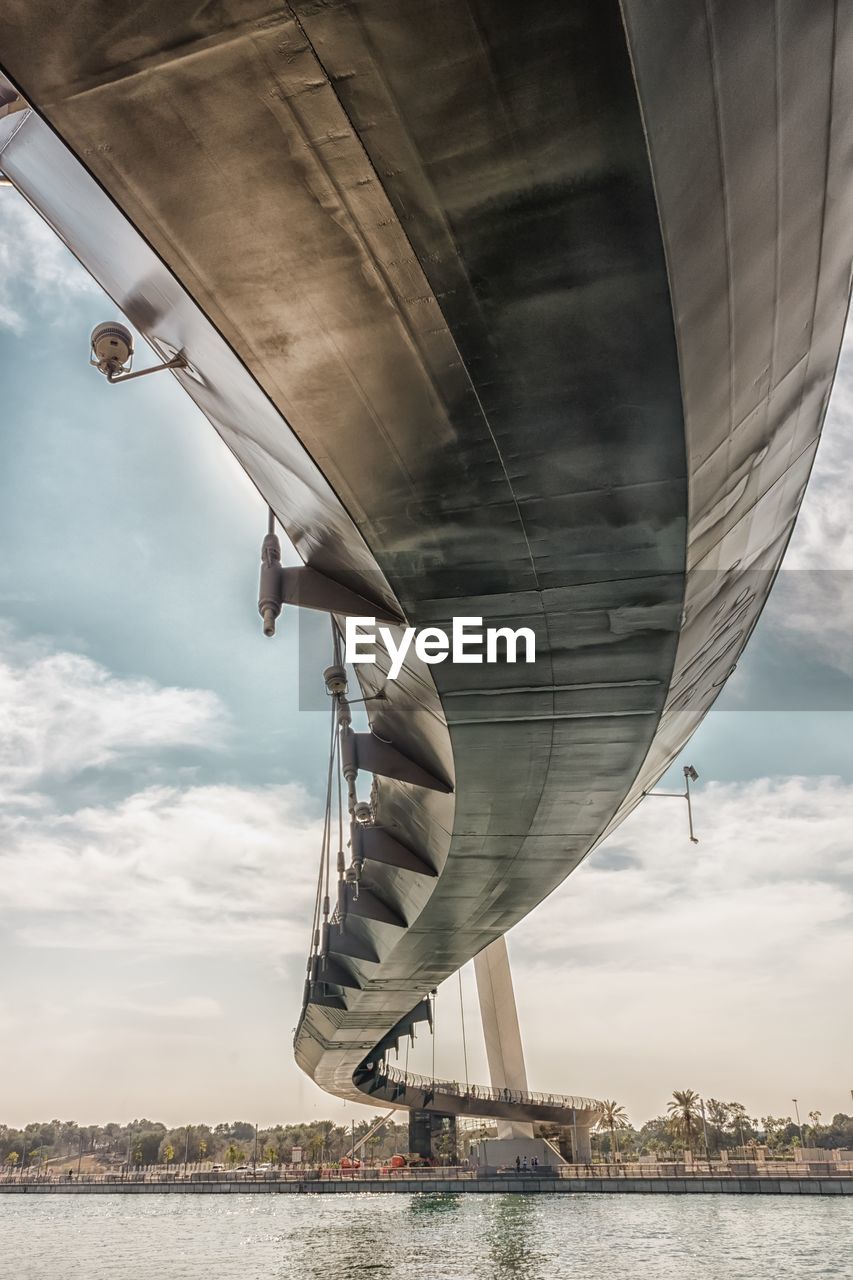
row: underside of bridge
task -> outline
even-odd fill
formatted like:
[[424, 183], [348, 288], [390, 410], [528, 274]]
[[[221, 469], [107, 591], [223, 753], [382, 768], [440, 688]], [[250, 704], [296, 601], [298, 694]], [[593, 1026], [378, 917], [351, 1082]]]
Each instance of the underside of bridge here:
[[536, 631], [536, 665], [427, 666], [410, 657], [398, 681], [386, 681], [387, 663], [360, 668], [373, 731], [430, 775], [430, 786], [379, 775], [357, 899], [351, 884], [312, 961], [295, 1043], [297, 1062], [323, 1087], [340, 1096], [450, 1113], [589, 1122], [597, 1105], [588, 1098], [473, 1095], [394, 1072], [387, 1054], [424, 1014], [429, 991], [527, 915], [627, 815], [672, 760], [717, 696], [755, 624], [791, 533], [814, 457], [841, 339], [849, 292], [853, 187], [853, 11], [807, 0], [623, 0], [298, 0], [143, 1], [108, 13], [100, 0], [7, 0], [0, 15], [0, 62], [10, 84], [0, 116], [0, 168], [47, 219], [161, 356], [184, 351], [190, 368], [174, 373], [255, 483], [307, 564], [417, 628], [465, 616]]

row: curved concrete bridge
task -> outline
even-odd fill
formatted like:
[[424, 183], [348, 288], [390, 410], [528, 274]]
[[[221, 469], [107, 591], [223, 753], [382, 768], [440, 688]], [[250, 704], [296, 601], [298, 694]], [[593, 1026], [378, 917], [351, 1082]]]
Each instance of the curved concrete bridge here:
[[356, 1080], [361, 1090], [372, 1099], [386, 1102], [395, 1107], [423, 1111], [433, 1110], [443, 1115], [491, 1118], [521, 1123], [534, 1121], [565, 1126], [575, 1125], [588, 1131], [602, 1116], [602, 1103], [596, 1099], [480, 1085], [462, 1085], [458, 1082], [426, 1077], [384, 1065], [375, 1069], [357, 1071]]
[[164, 359], [182, 350], [190, 367], [175, 373], [270, 504], [308, 566], [412, 626], [446, 625], [457, 615], [536, 632], [536, 666], [427, 666], [410, 657], [398, 681], [387, 681], [388, 662], [360, 670], [375, 735], [413, 765], [409, 777], [374, 769], [373, 822], [359, 847], [359, 890], [344, 882], [341, 913], [313, 956], [294, 1049], [300, 1066], [331, 1093], [363, 1101], [388, 1038], [438, 983], [501, 936], [552, 891], [628, 813], [669, 764], [717, 697], [755, 625], [787, 544], [813, 462], [839, 348], [849, 292], [853, 203], [853, 12], [843, 6], [648, 0], [366, 0], [362, 2], [146, 0], [106, 16], [99, 0], [7, 0], [0, 18], [0, 62], [11, 84], [0, 113], [0, 167], [46, 217]]

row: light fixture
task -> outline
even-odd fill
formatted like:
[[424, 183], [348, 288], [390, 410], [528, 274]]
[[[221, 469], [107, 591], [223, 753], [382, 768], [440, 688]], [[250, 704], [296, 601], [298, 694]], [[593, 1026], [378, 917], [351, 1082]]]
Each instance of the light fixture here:
[[121, 382], [165, 370], [187, 368], [187, 361], [183, 354], [179, 353], [167, 361], [145, 369], [131, 372], [134, 350], [132, 333], [122, 322], [110, 321], [95, 326], [90, 337], [90, 365], [98, 369], [110, 383]]
[[687, 804], [689, 838], [691, 842], [698, 845], [699, 841], [694, 832], [692, 813], [692, 807], [690, 791], [690, 781], [696, 782], [699, 778], [698, 771], [691, 765], [685, 765], [682, 770], [685, 782], [685, 792], [673, 793], [650, 791], [643, 791], [643, 798], [677, 798], [685, 800]]

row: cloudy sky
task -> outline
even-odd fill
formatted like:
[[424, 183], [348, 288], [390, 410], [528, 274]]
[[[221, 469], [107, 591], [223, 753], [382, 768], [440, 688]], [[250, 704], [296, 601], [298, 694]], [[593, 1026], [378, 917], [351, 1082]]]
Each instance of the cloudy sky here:
[[[318, 844], [327, 715], [299, 709], [296, 628], [285, 626], [274, 644], [262, 639], [256, 610], [257, 564], [265, 514], [251, 485], [168, 375], [113, 389], [87, 367], [87, 333], [115, 310], [15, 192], [0, 188], [0, 547], [0, 1031], [4, 1047], [0, 1122], [59, 1116], [101, 1122], [146, 1114], [175, 1124], [240, 1117], [261, 1122], [328, 1116], [344, 1123], [354, 1109], [319, 1092], [292, 1063], [290, 1037], [298, 1013]], [[781, 581], [745, 659], [685, 755], [701, 772], [695, 806], [700, 845], [687, 843], [682, 805], [649, 800], [558, 892], [509, 936], [532, 1087], [617, 1097], [637, 1122], [662, 1111], [673, 1087], [744, 1102], [753, 1114], [789, 1114], [793, 1095], [805, 1110], [852, 1111], [853, 1053], [850, 984], [853, 967], [853, 525], [849, 492], [853, 464], [853, 347], [839, 375], [818, 465]], [[455, 977], [439, 991], [436, 1070], [461, 1079], [459, 991]], [[462, 975], [471, 1079], [486, 1079], [470, 965]], [[421, 1038], [409, 1067], [428, 1068], [432, 1046]]]

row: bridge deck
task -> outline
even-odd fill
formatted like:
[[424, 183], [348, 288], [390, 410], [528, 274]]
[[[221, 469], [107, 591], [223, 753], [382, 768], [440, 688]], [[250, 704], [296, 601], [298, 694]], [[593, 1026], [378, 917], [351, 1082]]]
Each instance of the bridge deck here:
[[500, 0], [375, 0], [361, 4], [233, 0], [227, 7], [145, 0], [105, 20], [100, 2], [8, 0], [0, 17], [0, 60], [45, 120], [0, 121], [0, 164], [161, 352], [185, 348], [193, 369], [177, 375], [258, 486], [308, 563], [425, 626], [463, 614], [536, 630], [539, 656], [535, 669], [409, 665], [396, 685], [376, 669], [364, 690], [387, 689], [371, 716], [375, 729], [454, 787], [450, 795], [383, 780], [378, 793], [378, 820], [437, 871], [434, 878], [372, 862], [368, 885], [405, 925], [352, 917], [335, 943], [334, 999], [307, 1002], [296, 1036], [297, 1061], [326, 1089], [358, 1099], [354, 1075], [378, 1042], [430, 989], [535, 907], [634, 806], [708, 711], [752, 630], [787, 542], [813, 459], [842, 332], [850, 275], [853, 13], [824, 6], [667, 4], [664, 0], [540, 0], [522, 7]]

